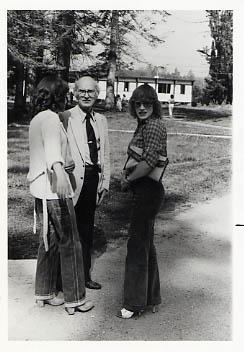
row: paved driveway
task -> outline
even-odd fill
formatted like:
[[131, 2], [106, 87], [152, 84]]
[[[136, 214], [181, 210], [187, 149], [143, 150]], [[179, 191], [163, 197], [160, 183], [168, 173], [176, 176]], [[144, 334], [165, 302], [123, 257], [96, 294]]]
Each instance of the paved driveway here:
[[9, 340], [161, 340], [191, 340], [195, 341], [210, 340], [231, 340], [231, 200], [229, 195], [225, 197], [202, 204], [165, 220], [158, 218], [156, 225], [156, 232], [155, 241], [157, 249], [161, 282], [161, 289], [163, 301], [157, 313], [145, 312], [139, 319], [123, 320], [115, 317], [116, 310], [121, 307], [126, 242], [120, 239], [110, 243], [106, 252], [95, 261], [93, 277], [103, 284], [102, 291], [87, 290], [87, 296], [95, 301], [95, 308], [87, 313], [77, 313], [73, 316], [68, 316], [63, 307], [55, 307], [47, 306], [40, 308], [35, 306], [33, 295], [34, 290], [35, 260], [9, 260]]

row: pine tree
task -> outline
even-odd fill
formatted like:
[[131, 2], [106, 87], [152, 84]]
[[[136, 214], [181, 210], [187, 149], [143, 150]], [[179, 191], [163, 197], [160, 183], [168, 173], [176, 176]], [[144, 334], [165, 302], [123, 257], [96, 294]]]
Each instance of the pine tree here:
[[43, 51], [46, 44], [43, 39], [44, 37], [45, 19], [45, 11], [33, 10], [34, 11], [20, 10], [12, 10], [8, 12], [7, 18], [8, 24], [8, 69], [11, 73], [12, 83], [15, 82], [15, 95], [14, 108], [15, 114], [20, 119], [25, 111], [26, 100], [28, 83], [32, 85], [33, 76], [29, 72], [35, 67], [42, 66], [43, 55]]
[[[12, 10], [8, 12], [8, 58], [9, 84], [15, 83], [15, 115], [21, 118], [25, 110], [26, 102], [26, 96], [31, 94], [35, 85], [46, 73], [54, 72], [58, 72], [65, 80], [69, 81], [69, 72], [72, 56], [76, 54], [81, 54], [85, 56], [90, 56], [89, 47], [96, 42], [96, 28], [97, 16], [95, 12], [91, 11], [59, 11], [51, 10], [47, 11], [37, 10]], [[13, 88], [9, 86], [9, 89]]]
[[61, 68], [60, 74], [67, 82], [69, 79], [69, 74], [72, 58], [77, 55], [81, 55], [84, 57], [90, 57], [91, 55], [90, 46], [96, 44], [97, 32], [97, 23], [99, 19], [95, 11], [83, 10], [78, 11], [72, 10], [60, 10], [58, 11], [51, 11], [52, 18], [51, 23], [52, 32], [50, 32], [50, 37], [49, 37], [51, 49], [50, 50], [52, 62], [55, 66]]
[[104, 48], [98, 56], [100, 59], [100, 66], [105, 71], [107, 71], [107, 88], [105, 104], [107, 109], [110, 110], [114, 108], [114, 89], [115, 75], [117, 71], [129, 66], [132, 64], [131, 60], [142, 61], [139, 56], [134, 47], [130, 36], [134, 36], [134, 40], [138, 37], [145, 39], [152, 47], [164, 42], [164, 40], [156, 35], [153, 34], [153, 30], [159, 21], [165, 21], [166, 16], [169, 15], [166, 11], [149, 11], [121, 10], [104, 10], [99, 12], [100, 16], [100, 42]]
[[207, 98], [215, 103], [221, 104], [224, 100], [228, 103], [232, 104], [232, 92], [233, 70], [233, 47], [232, 43], [233, 37], [233, 11], [229, 10], [207, 10], [207, 15], [209, 19], [209, 24], [211, 35], [213, 39], [211, 49], [205, 48], [198, 51], [204, 54], [209, 65], [209, 72], [210, 78], [206, 79], [206, 86], [205, 93]]

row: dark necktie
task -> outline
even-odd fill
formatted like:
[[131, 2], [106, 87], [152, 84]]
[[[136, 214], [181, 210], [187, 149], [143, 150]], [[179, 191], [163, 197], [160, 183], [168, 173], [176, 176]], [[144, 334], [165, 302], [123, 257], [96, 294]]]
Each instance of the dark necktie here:
[[98, 158], [98, 153], [96, 139], [94, 130], [91, 124], [90, 120], [92, 117], [90, 113], [87, 113], [86, 118], [86, 127], [88, 144], [90, 153], [90, 157], [93, 164], [97, 164]]

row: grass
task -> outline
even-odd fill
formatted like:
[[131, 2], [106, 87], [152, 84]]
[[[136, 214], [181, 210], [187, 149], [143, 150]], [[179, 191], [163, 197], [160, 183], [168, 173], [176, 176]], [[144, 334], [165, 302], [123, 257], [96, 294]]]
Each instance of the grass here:
[[[175, 211], [179, 211], [195, 203], [204, 201], [221, 195], [230, 189], [231, 169], [231, 140], [177, 135], [170, 134], [175, 132], [184, 133], [214, 134], [229, 135], [231, 131], [192, 124], [185, 124], [180, 122], [187, 120], [172, 120], [164, 118], [164, 122], [168, 132], [168, 155], [170, 162], [166, 170], [164, 178], [164, 185], [166, 192], [165, 201], [160, 210], [160, 218], [166, 221]], [[38, 236], [32, 234], [33, 218], [33, 199], [29, 193], [26, 177], [28, 170], [28, 129], [24, 127], [9, 127], [8, 136], [8, 198], [9, 258], [15, 259], [20, 258], [35, 258], [37, 254]], [[131, 194], [120, 192], [120, 174], [125, 162], [127, 145], [132, 137], [132, 133], [110, 131], [109, 135], [111, 150], [111, 183], [109, 195], [101, 206], [96, 210], [96, 225], [104, 231], [107, 239], [111, 241], [120, 237], [126, 237], [131, 207]], [[108, 121], [109, 129], [126, 130], [134, 130], [137, 122], [126, 113], [106, 113]], [[208, 114], [208, 118], [212, 125], [220, 125], [225, 118], [225, 125], [231, 125], [231, 118], [220, 115], [211, 119], [212, 115], [211, 110]], [[203, 121], [196, 110], [194, 122]]]

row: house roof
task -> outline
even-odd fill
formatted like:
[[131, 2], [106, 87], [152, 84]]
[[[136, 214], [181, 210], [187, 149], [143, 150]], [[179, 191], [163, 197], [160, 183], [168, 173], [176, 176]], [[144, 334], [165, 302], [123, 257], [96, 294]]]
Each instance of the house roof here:
[[129, 79], [134, 78], [138, 78], [142, 80], [154, 80], [155, 82], [155, 79], [167, 81], [180, 81], [191, 82], [195, 80], [184, 78], [178, 77], [174, 77], [173, 74], [169, 77], [169, 75], [163, 76], [165, 75], [160, 74], [157, 76], [154, 74], [143, 74], [142, 72], [138, 72], [138, 70], [130, 71], [125, 71], [121, 70], [116, 72], [116, 77], [123, 78], [123, 79], [127, 78]]
[[[149, 82], [153, 83], [157, 80], [158, 83], [169, 82], [174, 83], [178, 83], [178, 82], [182, 83], [184, 82], [189, 84], [190, 82], [191, 84], [195, 81], [191, 79], [168, 77], [160, 76], [151, 76], [141, 75], [137, 72], [129, 71], [128, 72], [124, 71], [118, 71], [115, 76], [116, 80], [132, 82]], [[82, 72], [71, 70], [70, 73], [70, 79], [72, 76], [73, 80], [77, 79], [81, 73]], [[98, 80], [102, 81], [106, 81], [107, 77], [105, 76], [101, 76], [103, 77], [97, 77]]]
[[[182, 83], [189, 84], [193, 84], [194, 80], [185, 79], [181, 78], [183, 79], [177, 78], [179, 79], [170, 78], [166, 78], [158, 76], [159, 77], [134, 76], [136, 77], [128, 76], [120, 76], [116, 75], [116, 81], [129, 82], [148, 83], [167, 83], [178, 84], [176, 83], [184, 84]], [[106, 77], [102, 77], [102, 78], [97, 79], [101, 81], [106, 81], [107, 79]]]

